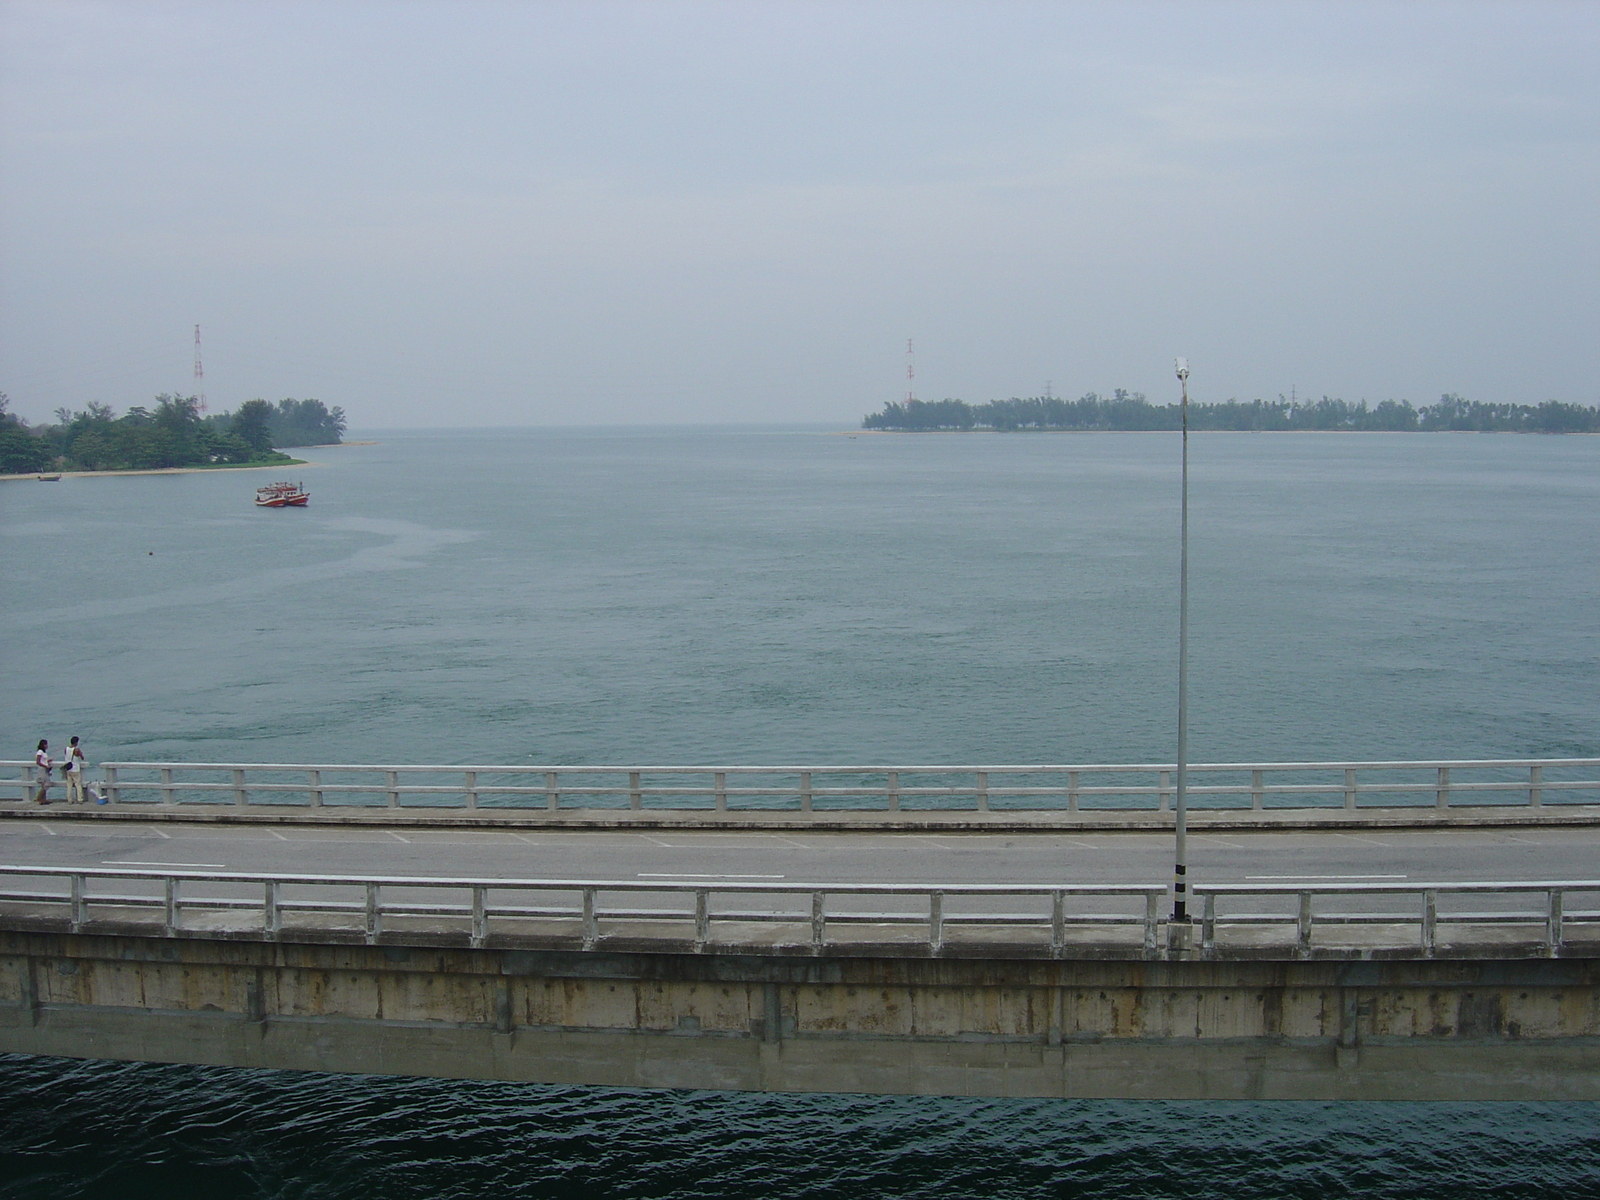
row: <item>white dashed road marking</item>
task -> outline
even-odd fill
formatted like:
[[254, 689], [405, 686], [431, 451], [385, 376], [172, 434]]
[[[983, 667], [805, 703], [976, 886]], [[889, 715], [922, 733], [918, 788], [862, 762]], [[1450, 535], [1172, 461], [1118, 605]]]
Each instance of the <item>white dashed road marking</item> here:
[[743, 879], [752, 880], [782, 880], [785, 875], [763, 874], [710, 874], [649, 872], [637, 874], [639, 878], [682, 879], [725, 880]]
[[1407, 879], [1408, 875], [1398, 874], [1376, 874], [1372, 875], [1264, 875], [1246, 876], [1246, 880], [1273, 881], [1354, 881], [1396, 880]]
[[1383, 842], [1378, 840], [1360, 837], [1344, 833], [1335, 833], [1335, 836], [1341, 837], [1376, 846], [1388, 848], [1392, 848], [1392, 843]]
[[102, 860], [103, 865], [122, 865], [191, 868], [201, 869], [208, 868], [224, 868], [227, 864], [219, 863], [191, 863], [163, 862], [144, 860]]
[[787, 846], [796, 849], [803, 850], [810, 849], [804, 844], [793, 840], [778, 834], [768, 834], [763, 836], [765, 836], [782, 843]]

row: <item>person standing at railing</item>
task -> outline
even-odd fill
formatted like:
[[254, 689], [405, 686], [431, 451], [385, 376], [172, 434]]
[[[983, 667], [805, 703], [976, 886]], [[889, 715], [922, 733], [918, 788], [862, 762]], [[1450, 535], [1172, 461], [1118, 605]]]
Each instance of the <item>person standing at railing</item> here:
[[62, 776], [66, 789], [68, 803], [84, 804], [83, 769], [86, 761], [77, 736], [72, 736], [69, 741], [61, 766]]
[[42, 738], [38, 743], [35, 757], [37, 792], [34, 799], [37, 805], [46, 805], [50, 803], [47, 793], [51, 782], [51, 771], [54, 765], [48, 753], [48, 741]]

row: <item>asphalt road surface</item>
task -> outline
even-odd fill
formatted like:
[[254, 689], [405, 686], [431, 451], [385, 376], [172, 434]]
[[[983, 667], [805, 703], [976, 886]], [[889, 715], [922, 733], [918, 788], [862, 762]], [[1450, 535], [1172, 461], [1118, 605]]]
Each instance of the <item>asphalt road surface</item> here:
[[[0, 825], [0, 864], [11, 866], [143, 866], [255, 872], [626, 881], [780, 882], [788, 884], [1158, 884], [1170, 881], [1173, 844], [1171, 833], [995, 834], [418, 830], [192, 825], [93, 825], [41, 819]], [[1508, 882], [1600, 879], [1600, 829], [1551, 827], [1510, 830], [1416, 830], [1208, 833], [1190, 835], [1190, 877], [1208, 883]]]

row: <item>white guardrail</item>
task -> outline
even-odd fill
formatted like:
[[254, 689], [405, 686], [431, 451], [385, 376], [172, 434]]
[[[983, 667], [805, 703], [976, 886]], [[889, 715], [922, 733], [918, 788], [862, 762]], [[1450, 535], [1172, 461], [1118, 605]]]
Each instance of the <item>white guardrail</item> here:
[[[300, 913], [353, 917], [367, 944], [377, 944], [387, 919], [445, 918], [465, 927], [472, 946], [486, 945], [493, 921], [575, 921], [585, 950], [597, 947], [603, 922], [631, 921], [692, 927], [695, 947], [702, 950], [712, 943], [713, 922], [801, 925], [812, 949], [826, 947], [830, 925], [861, 924], [925, 927], [930, 949], [943, 948], [946, 928], [954, 925], [1031, 926], [1050, 929], [1052, 948], [1061, 949], [1068, 925], [1141, 927], [1143, 950], [1155, 952], [1163, 885], [984, 885], [709, 883], [349, 876], [100, 868], [0, 866], [0, 902], [64, 906], [73, 932], [83, 932], [91, 922], [91, 908], [162, 909], [161, 932], [170, 937], [181, 931], [184, 913], [260, 912], [259, 929], [269, 937], [283, 936], [285, 915]], [[1068, 898], [1136, 902], [1134, 911], [1068, 912]], [[829, 906], [842, 897], [900, 900], [900, 911]], [[203, 897], [179, 894], [184, 884], [226, 885], [235, 895]], [[995, 910], [993, 902], [1027, 897], [1040, 905], [1034, 913]], [[601, 907], [600, 897], [651, 897], [658, 906]], [[138, 881], [159, 885], [144, 892], [90, 891], [92, 886]], [[49, 890], [19, 888], [18, 879], [49, 880], [57, 885]], [[798, 911], [779, 902], [801, 900]], [[961, 901], [983, 907], [959, 909]]]
[[[1303, 885], [1194, 883], [1190, 889], [1203, 903], [1200, 932], [1202, 953], [1216, 952], [1220, 930], [1294, 924], [1296, 948], [1301, 955], [1311, 954], [1314, 926], [1417, 926], [1417, 947], [1424, 957], [1433, 957], [1438, 949], [1440, 924], [1499, 928], [1507, 926], [1542, 926], [1543, 951], [1553, 955], [1562, 949], [1568, 924], [1600, 922], [1600, 881], [1527, 881], [1523, 882], [1437, 882]], [[1353, 906], [1341, 911], [1317, 910], [1317, 901], [1337, 900]], [[1567, 896], [1590, 896], [1589, 909], [1569, 908]], [[1234, 912], [1221, 913], [1219, 901], [1243, 901]], [[1284, 912], [1271, 906], [1292, 899], [1292, 911]], [[1410, 904], [1397, 911], [1393, 901], [1407, 898]], [[1441, 899], [1472, 907], [1441, 907]], [[1533, 908], [1510, 907], [1534, 900]], [[1387, 908], [1372, 908], [1372, 904], [1387, 904]]]
[[[982, 885], [737, 883], [552, 880], [301, 874], [0, 865], [0, 903], [64, 911], [72, 933], [93, 932], [95, 919], [128, 921], [144, 910], [160, 912], [150, 926], [166, 936], [234, 936], [253, 929], [270, 938], [289, 937], [296, 914], [304, 931], [357, 933], [368, 945], [420, 931], [465, 937], [472, 947], [486, 946], [497, 929], [507, 944], [556, 921], [577, 933], [583, 950], [602, 948], [606, 928], [636, 938], [642, 924], [653, 937], [691, 929], [696, 952], [714, 951], [716, 923], [784, 925], [799, 933], [792, 941], [774, 940], [774, 947], [804, 946], [817, 953], [840, 943], [828, 933], [839, 925], [913, 927], [928, 954], [944, 951], [954, 926], [1025, 930], [1056, 958], [1068, 952], [1067, 929], [1087, 927], [1091, 935], [1135, 934], [1128, 946], [1150, 959], [1161, 955], [1165, 885]], [[1532, 927], [1545, 954], [1560, 954], [1570, 925], [1600, 923], [1600, 880], [1317, 885], [1195, 884], [1192, 890], [1203, 903], [1199, 950], [1207, 956], [1251, 940], [1229, 932], [1261, 927], [1294, 935], [1275, 940], [1305, 958], [1315, 951], [1314, 930], [1353, 926], [1388, 927], [1342, 950], [1413, 947], [1425, 958], [1438, 953], [1440, 925], [1473, 926], [1481, 938], [1486, 931]], [[1395, 928], [1418, 930], [1403, 942], [1394, 937]], [[1587, 896], [1591, 907], [1578, 909], [1568, 899]], [[196, 894], [194, 884], [229, 894]]]
[[[1176, 770], [1171, 764], [699, 766], [492, 766], [106, 762], [86, 775], [113, 807], [155, 803], [454, 810], [542, 810], [547, 813], [662, 811], [833, 813], [1024, 812], [1171, 811]], [[1190, 764], [1187, 793], [1191, 810], [1544, 807], [1600, 803], [1600, 758], [1553, 759], [1218, 763]], [[0, 761], [16, 775], [0, 781], [0, 799], [26, 799], [35, 788], [31, 761]], [[59, 802], [65, 792], [58, 779], [50, 794]]]

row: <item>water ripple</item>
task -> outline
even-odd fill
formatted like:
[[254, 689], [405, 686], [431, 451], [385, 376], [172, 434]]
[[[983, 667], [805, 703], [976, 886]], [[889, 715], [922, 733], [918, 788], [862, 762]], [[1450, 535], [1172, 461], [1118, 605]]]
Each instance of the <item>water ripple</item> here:
[[809, 1198], [897, 1197], [1032, 1200], [1068, 1196], [1201, 1200], [1580, 1196], [1600, 1191], [1600, 1104], [1155, 1103], [633, 1091], [517, 1084], [340, 1076], [0, 1056], [0, 1198], [270, 1197], [276, 1200], [448, 1200], [482, 1197]]

